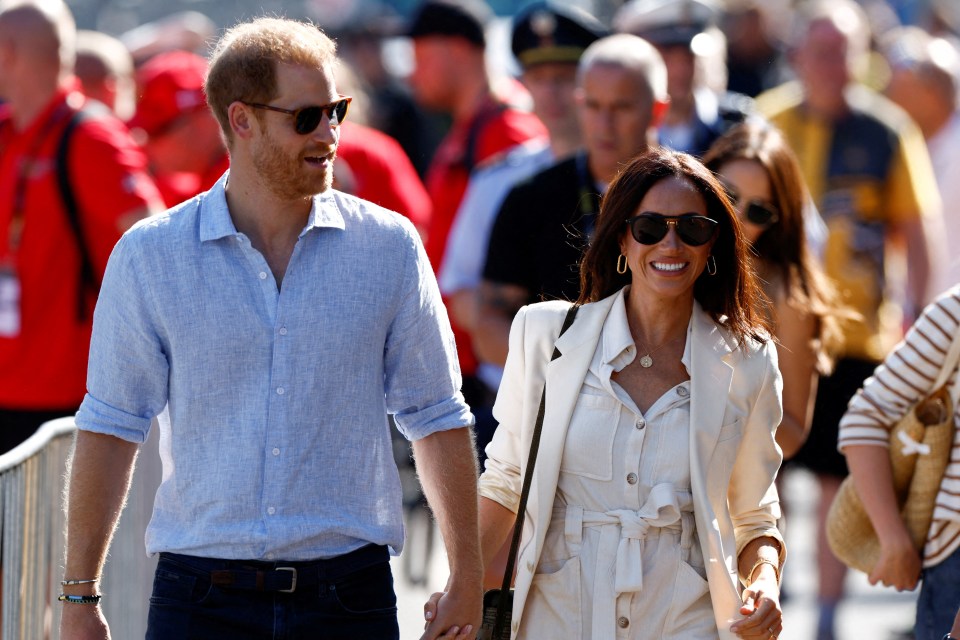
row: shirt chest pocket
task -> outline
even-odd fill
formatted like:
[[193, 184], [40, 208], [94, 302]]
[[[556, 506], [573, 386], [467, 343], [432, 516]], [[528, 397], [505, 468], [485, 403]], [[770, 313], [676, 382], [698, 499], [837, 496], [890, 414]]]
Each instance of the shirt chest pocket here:
[[608, 481], [612, 479], [614, 439], [621, 409], [620, 405], [614, 398], [586, 393], [580, 393], [567, 432], [560, 472], [573, 474], [593, 479]]

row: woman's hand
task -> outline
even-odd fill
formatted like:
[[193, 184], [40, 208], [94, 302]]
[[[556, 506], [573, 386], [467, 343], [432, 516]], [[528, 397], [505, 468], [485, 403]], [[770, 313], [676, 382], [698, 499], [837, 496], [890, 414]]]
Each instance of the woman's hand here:
[[880, 555], [868, 577], [870, 584], [874, 585], [879, 582], [886, 586], [891, 586], [901, 591], [914, 589], [918, 583], [922, 566], [921, 558], [908, 533], [904, 531], [885, 531], [880, 538]]
[[745, 617], [731, 625], [730, 631], [747, 640], [775, 640], [782, 631], [782, 613], [779, 601], [779, 589], [776, 573], [770, 565], [761, 565], [758, 570], [757, 577], [743, 593], [743, 604], [739, 612]]
[[436, 617], [439, 602], [445, 592], [434, 592], [429, 598], [427, 602], [424, 605], [424, 614], [425, 622], [424, 629], [426, 629]]

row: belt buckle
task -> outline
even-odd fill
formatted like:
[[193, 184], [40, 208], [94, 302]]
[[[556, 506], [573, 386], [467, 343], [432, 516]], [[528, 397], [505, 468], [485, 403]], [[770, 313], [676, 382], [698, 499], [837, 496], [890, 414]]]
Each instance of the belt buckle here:
[[293, 567], [278, 567], [274, 570], [279, 571], [289, 571], [291, 574], [291, 585], [289, 589], [279, 589], [278, 591], [282, 593], [291, 593], [295, 592], [297, 584], [297, 569]]

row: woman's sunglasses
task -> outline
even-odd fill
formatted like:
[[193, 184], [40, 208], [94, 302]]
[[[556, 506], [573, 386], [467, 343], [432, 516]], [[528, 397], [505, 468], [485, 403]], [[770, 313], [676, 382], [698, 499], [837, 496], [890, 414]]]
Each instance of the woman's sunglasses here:
[[328, 104], [304, 107], [299, 109], [291, 110], [260, 103], [252, 103], [242, 102], [248, 107], [273, 111], [293, 116], [294, 120], [294, 129], [298, 135], [307, 135], [313, 133], [321, 123], [324, 114], [326, 114], [331, 126], [339, 126], [345, 119], [352, 97], [341, 95], [339, 100]]
[[[776, 223], [779, 219], [779, 213], [777, 209], [771, 205], [759, 199], [754, 199], [747, 202], [743, 212], [744, 217], [750, 222], [758, 226], [767, 226]], [[736, 207], [740, 208], [740, 197], [736, 190], [728, 185], [724, 185], [727, 194], [732, 204]]]
[[681, 241], [690, 246], [700, 246], [706, 244], [714, 237], [718, 223], [710, 218], [698, 215], [666, 216], [646, 212], [625, 220], [633, 237], [639, 244], [652, 245], [659, 243], [667, 234], [670, 225], [673, 225]]

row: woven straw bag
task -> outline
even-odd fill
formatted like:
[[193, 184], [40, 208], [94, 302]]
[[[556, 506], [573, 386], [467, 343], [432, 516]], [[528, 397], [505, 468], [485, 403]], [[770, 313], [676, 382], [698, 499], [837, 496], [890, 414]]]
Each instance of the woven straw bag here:
[[[947, 383], [960, 357], [960, 331], [954, 340], [931, 394], [919, 402], [891, 429], [889, 450], [895, 495], [905, 524], [918, 551], [922, 554], [932, 519], [935, 501], [953, 446], [954, 410]], [[834, 554], [847, 566], [869, 574], [879, 557], [880, 549], [878, 538], [858, 495], [852, 477], [847, 477], [843, 482], [828, 513], [826, 525], [827, 540]]]

